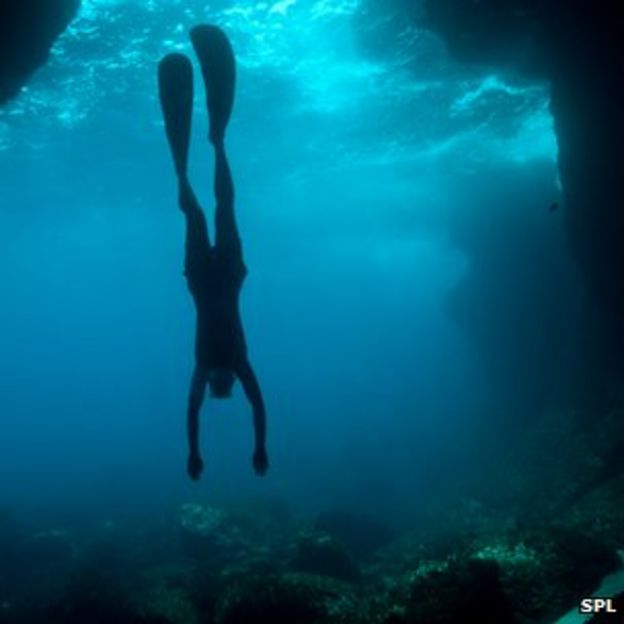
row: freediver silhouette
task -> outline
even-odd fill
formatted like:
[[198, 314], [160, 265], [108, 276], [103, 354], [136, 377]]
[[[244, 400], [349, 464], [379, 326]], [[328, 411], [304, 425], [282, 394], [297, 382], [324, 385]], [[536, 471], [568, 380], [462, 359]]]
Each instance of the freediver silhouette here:
[[235, 59], [229, 40], [222, 30], [213, 25], [198, 25], [191, 30], [190, 37], [201, 67], [205, 86], [210, 129], [209, 140], [213, 147], [215, 156], [214, 193], [216, 201], [215, 224], [215, 243], [211, 246], [205, 216], [188, 179], [187, 172], [193, 97], [193, 77], [191, 61], [185, 55], [177, 53], [168, 54], [159, 63], [158, 72], [160, 99], [164, 117], [166, 134], [173, 158], [179, 187], [179, 204], [186, 221], [185, 261], [184, 265], [187, 284], [196, 306], [195, 367], [191, 380], [187, 412], [187, 430], [189, 450], [187, 472], [191, 479], [198, 480], [203, 469], [199, 440], [199, 417], [207, 384], [214, 398], [229, 398], [236, 378], [238, 378], [252, 407], [255, 438], [255, 448], [252, 459], [253, 467], [257, 475], [264, 475], [269, 467], [266, 449], [266, 414], [260, 386], [248, 358], [245, 338], [239, 310], [239, 294], [247, 272], [234, 212], [234, 186], [226, 154], [224, 139], [234, 100], [235, 76]]

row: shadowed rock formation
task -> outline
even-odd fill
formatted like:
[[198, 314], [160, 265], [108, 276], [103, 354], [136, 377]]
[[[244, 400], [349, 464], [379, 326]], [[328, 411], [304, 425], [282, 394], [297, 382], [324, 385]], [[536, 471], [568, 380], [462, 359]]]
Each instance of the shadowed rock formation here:
[[624, 23], [618, 15], [617, 2], [591, 3], [575, 0], [425, 0], [427, 24], [444, 38], [452, 55], [459, 61], [491, 65], [532, 77], [549, 79], [551, 87], [551, 105], [559, 149], [559, 169], [565, 197], [566, 222], [571, 249], [584, 277], [587, 299], [585, 318], [587, 375], [594, 391], [603, 392], [602, 381], [621, 373], [624, 368], [624, 281], [621, 276], [624, 263], [624, 122], [621, 112], [624, 106]]
[[51, 47], [56, 39], [65, 29], [78, 10], [81, 0], [0, 0], [0, 107], [10, 99], [16, 96], [38, 68], [46, 62]]

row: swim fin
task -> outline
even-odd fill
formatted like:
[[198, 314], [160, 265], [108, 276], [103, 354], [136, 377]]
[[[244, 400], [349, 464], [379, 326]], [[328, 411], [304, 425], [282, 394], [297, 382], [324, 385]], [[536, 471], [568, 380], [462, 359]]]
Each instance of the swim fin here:
[[218, 26], [203, 24], [193, 28], [190, 33], [191, 40], [200, 64], [206, 89], [207, 105], [210, 124], [210, 137], [213, 142], [222, 140], [233, 109], [236, 75], [236, 67], [234, 54], [230, 43], [224, 32]]
[[165, 123], [166, 133], [173, 158], [177, 175], [181, 177], [186, 177], [190, 137], [193, 96], [193, 78], [191, 61], [184, 54], [172, 53], [164, 57], [159, 63], [158, 70], [159, 95]]

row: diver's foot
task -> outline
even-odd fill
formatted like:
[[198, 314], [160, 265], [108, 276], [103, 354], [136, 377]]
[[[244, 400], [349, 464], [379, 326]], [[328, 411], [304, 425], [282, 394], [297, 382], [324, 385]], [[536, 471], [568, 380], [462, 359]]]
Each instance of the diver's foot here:
[[255, 473], [259, 476], [263, 476], [267, 473], [269, 465], [268, 456], [265, 449], [255, 450], [253, 457], [253, 466]]
[[223, 141], [233, 106], [236, 68], [234, 55], [228, 38], [221, 29], [213, 25], [202, 24], [194, 27], [189, 34], [201, 67], [206, 91], [206, 100], [210, 125], [209, 139], [213, 143]]
[[203, 462], [200, 456], [193, 454], [189, 456], [187, 464], [187, 472], [189, 476], [193, 481], [197, 481], [200, 477], [203, 470]]

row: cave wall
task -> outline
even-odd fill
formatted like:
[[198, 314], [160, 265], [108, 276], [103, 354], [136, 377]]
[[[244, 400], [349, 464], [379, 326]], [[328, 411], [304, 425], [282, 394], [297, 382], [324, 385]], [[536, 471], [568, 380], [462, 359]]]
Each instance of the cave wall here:
[[614, 0], [597, 3], [571, 0], [425, 0], [425, 14], [429, 27], [443, 37], [451, 53], [458, 61], [494, 66], [530, 77], [549, 79], [551, 87], [551, 104], [559, 150], [559, 166], [565, 201], [564, 208], [569, 244], [583, 276], [586, 293], [584, 339], [585, 377], [595, 392], [611, 392], [614, 385], [619, 385], [624, 367], [624, 115], [624, 25]]
[[549, 163], [519, 168], [511, 163], [483, 163], [480, 170], [455, 182], [459, 196], [470, 197], [471, 206], [479, 209], [457, 209], [450, 217], [448, 225], [450, 242], [468, 258], [466, 271], [447, 294], [446, 305], [453, 319], [475, 345], [487, 376], [489, 401], [493, 410], [504, 409], [507, 417], [499, 425], [508, 433], [512, 423], [523, 427], [540, 413], [542, 406], [556, 402], [564, 391], [570, 369], [569, 356], [574, 347], [573, 330], [578, 323], [579, 309], [578, 273], [570, 263], [559, 211], [549, 211], [543, 199], [556, 193]]
[[38, 68], [46, 62], [51, 47], [59, 34], [63, 32], [79, 8], [80, 0], [0, 0], [0, 106], [16, 96]]
[[[586, 328], [586, 356], [590, 365], [588, 373], [600, 374], [603, 368], [620, 378], [624, 368], [624, 117], [624, 28], [622, 19], [605, 11], [594, 17], [579, 15], [576, 27], [567, 29], [560, 38], [560, 51], [553, 62], [551, 76], [551, 104], [559, 146], [559, 169], [565, 192], [568, 235], [573, 252], [584, 274], [587, 291]], [[598, 4], [592, 4], [593, 10], [598, 11]]]

